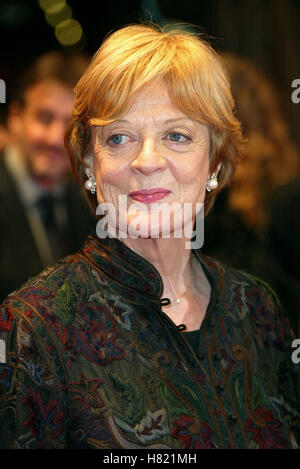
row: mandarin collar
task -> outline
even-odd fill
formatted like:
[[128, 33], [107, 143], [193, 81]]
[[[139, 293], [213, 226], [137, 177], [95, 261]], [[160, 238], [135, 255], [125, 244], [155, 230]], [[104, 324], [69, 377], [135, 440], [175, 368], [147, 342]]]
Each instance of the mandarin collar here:
[[[163, 282], [159, 272], [151, 263], [123, 243], [120, 239], [107, 237], [101, 240], [94, 231], [88, 237], [80, 251], [94, 267], [115, 282], [128, 289], [134, 289], [150, 299], [159, 301], [163, 292]], [[211, 286], [212, 297], [216, 291], [216, 283], [217, 277], [212, 264], [209, 258], [201, 253], [201, 249], [191, 250], [200, 263], [206, 275]]]

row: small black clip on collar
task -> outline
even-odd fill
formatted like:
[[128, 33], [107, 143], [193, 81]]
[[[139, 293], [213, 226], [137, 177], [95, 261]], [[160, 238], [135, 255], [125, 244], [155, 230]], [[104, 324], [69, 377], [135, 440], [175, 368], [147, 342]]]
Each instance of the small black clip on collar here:
[[160, 305], [163, 306], [167, 306], [171, 304], [171, 302], [169, 298], [162, 298], [160, 301]]

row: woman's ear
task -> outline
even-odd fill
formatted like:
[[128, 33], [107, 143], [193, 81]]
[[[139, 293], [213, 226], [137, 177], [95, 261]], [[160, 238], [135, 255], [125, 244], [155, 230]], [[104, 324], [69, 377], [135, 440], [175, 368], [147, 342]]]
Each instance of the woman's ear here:
[[93, 160], [93, 156], [92, 155], [88, 155], [84, 158], [85, 168], [85, 173], [88, 178], [92, 176], [94, 176]]
[[223, 163], [219, 163], [219, 164], [216, 169], [217, 170], [211, 171], [211, 169], [209, 170], [208, 177], [209, 178], [213, 176], [213, 177], [217, 178], [220, 170], [221, 170], [222, 164]]
[[222, 163], [219, 163], [219, 164], [214, 172], [215, 175], [218, 176], [220, 169], [221, 171]]

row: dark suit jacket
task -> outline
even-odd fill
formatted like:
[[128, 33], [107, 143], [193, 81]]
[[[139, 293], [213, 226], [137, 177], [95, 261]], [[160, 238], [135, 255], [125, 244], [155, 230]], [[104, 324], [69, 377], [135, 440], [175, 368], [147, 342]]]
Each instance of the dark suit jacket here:
[[[12, 291], [19, 287], [29, 278], [39, 273], [46, 267], [43, 263], [38, 251], [30, 226], [20, 199], [15, 188], [15, 184], [0, 155], [0, 303]], [[91, 229], [95, 228], [96, 222], [91, 213], [86, 202], [80, 192], [79, 185], [70, 179], [66, 185], [66, 190], [64, 198], [65, 206], [68, 218], [68, 225], [65, 234], [67, 241], [64, 256], [78, 250], [81, 246]]]

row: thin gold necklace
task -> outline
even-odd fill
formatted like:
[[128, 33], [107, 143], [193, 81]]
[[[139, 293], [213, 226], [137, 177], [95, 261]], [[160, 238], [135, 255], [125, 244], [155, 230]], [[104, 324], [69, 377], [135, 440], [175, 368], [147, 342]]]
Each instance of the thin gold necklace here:
[[170, 300], [170, 303], [164, 307], [168, 308], [172, 306], [170, 305], [176, 304], [180, 304], [181, 302], [180, 298], [182, 298], [187, 292], [191, 286], [193, 282], [193, 279], [192, 279], [189, 285], [184, 292], [180, 295], [172, 302]]

